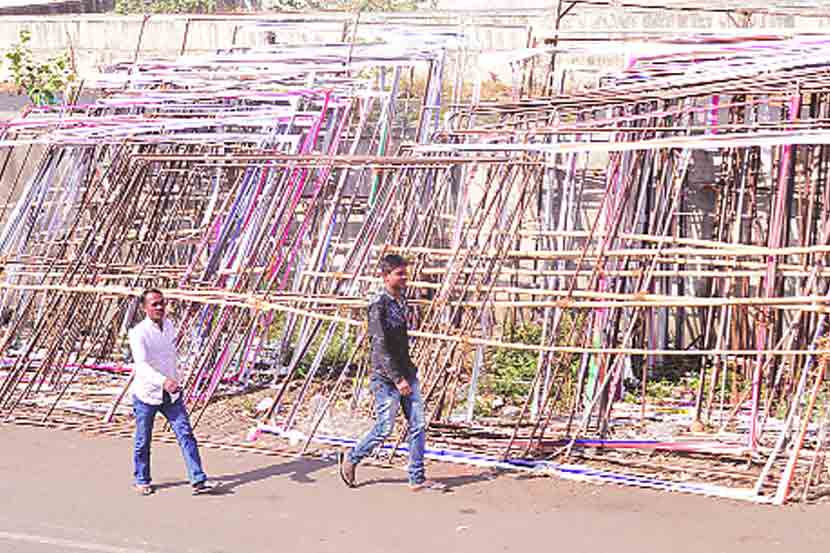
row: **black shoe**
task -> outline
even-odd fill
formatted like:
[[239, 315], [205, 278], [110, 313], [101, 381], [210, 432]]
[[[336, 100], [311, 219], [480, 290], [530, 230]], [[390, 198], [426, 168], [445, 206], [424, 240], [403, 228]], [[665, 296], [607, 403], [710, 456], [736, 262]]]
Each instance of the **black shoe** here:
[[209, 494], [215, 490], [215, 486], [205, 481], [192, 485], [192, 495], [198, 495]]

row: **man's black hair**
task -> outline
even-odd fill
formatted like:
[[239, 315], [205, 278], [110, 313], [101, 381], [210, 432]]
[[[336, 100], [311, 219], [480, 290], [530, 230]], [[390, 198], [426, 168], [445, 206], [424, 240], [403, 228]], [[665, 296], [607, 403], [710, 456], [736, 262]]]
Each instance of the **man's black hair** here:
[[148, 295], [153, 294], [157, 294], [163, 297], [163, 293], [159, 289], [155, 288], [150, 288], [144, 290], [141, 295], [141, 303], [143, 306], [146, 302], [146, 299]]
[[385, 276], [389, 274], [394, 270], [400, 267], [404, 267], [408, 265], [407, 261], [402, 256], [395, 254], [388, 254], [381, 259], [380, 264], [380, 270], [382, 275]]

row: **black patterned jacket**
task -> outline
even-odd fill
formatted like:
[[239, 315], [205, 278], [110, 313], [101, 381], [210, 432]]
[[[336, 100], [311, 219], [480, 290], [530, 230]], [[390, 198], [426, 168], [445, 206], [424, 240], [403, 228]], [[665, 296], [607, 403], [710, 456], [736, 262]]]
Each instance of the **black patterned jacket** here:
[[397, 383], [404, 379], [410, 380], [415, 378], [417, 369], [412, 362], [409, 352], [408, 323], [409, 309], [405, 298], [397, 300], [385, 290], [378, 294], [370, 301], [368, 309], [368, 330], [371, 341], [371, 359], [373, 370], [375, 374], [392, 382]]

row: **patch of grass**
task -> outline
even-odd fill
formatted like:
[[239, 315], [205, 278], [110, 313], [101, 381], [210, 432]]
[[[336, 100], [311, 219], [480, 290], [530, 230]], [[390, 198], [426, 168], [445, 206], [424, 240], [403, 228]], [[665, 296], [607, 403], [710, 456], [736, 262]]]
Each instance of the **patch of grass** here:
[[[530, 386], [538, 366], [538, 353], [533, 351], [497, 348], [488, 356], [486, 364], [487, 368], [482, 388], [485, 391], [502, 398], [507, 404], [521, 404], [530, 391]], [[532, 323], [526, 323], [515, 326], [511, 326], [505, 329], [505, 339], [511, 342], [533, 345], [541, 344], [542, 330], [540, 326]]]
[[213, 0], [117, 0], [115, 4], [115, 9], [116, 13], [124, 15], [129, 14], [142, 14], [146, 13], [157, 14], [206, 14], [216, 12], [217, 3]]
[[[325, 373], [339, 374], [339, 371], [343, 369], [355, 347], [355, 337], [353, 332], [346, 333], [342, 324], [339, 324], [323, 354], [319, 370]], [[323, 341], [331, 324], [336, 323], [324, 322], [313, 337], [307, 352], [299, 362], [295, 376], [303, 379], [308, 373], [315, 358], [323, 345]], [[288, 364], [293, 357], [295, 347], [299, 347], [301, 325], [297, 325], [291, 340], [289, 350], [283, 353], [283, 364]], [[281, 328], [276, 332], [272, 330], [271, 335], [281, 336]]]

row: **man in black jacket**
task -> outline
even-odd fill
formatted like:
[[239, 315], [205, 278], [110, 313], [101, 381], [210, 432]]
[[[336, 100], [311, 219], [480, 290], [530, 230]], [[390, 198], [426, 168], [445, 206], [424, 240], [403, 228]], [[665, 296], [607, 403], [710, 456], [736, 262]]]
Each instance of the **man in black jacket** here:
[[408, 331], [409, 310], [404, 294], [407, 281], [407, 261], [398, 255], [386, 255], [381, 261], [380, 267], [385, 289], [371, 300], [368, 312], [368, 330], [371, 340], [371, 361], [373, 370], [370, 382], [370, 387], [375, 397], [375, 424], [371, 431], [360, 440], [357, 445], [346, 453], [340, 453], [339, 464], [341, 478], [350, 487], [356, 487], [355, 467], [392, 433], [399, 404], [402, 408], [409, 424], [409, 486], [414, 491], [429, 489], [443, 489], [442, 485], [425, 480], [424, 459], [426, 425], [423, 402], [415, 367], [410, 357]]

